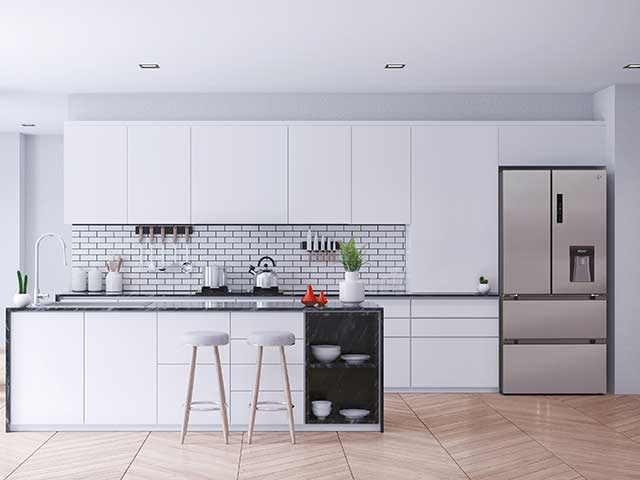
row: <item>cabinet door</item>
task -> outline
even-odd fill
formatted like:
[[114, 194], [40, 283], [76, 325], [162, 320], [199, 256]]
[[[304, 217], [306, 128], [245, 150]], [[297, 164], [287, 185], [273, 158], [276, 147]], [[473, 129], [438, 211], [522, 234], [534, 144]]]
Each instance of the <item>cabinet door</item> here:
[[287, 128], [275, 126], [212, 126], [212, 127], [192, 127], [192, 165], [191, 170], [192, 192], [192, 223], [287, 223]]
[[351, 142], [350, 127], [336, 126], [301, 126], [289, 128], [289, 223], [349, 223], [351, 219]]
[[83, 421], [83, 314], [74, 312], [18, 312], [11, 314], [10, 325], [10, 369], [10, 421], [12, 425], [81, 425]]
[[174, 126], [137, 126], [128, 128], [128, 223], [190, 223], [190, 127]]
[[494, 290], [498, 287], [497, 273], [498, 237], [498, 176], [497, 127], [471, 126], [427, 126], [414, 128], [412, 135], [413, 148], [412, 171], [412, 221], [408, 233], [407, 279], [410, 292], [475, 292], [480, 274], [488, 277]]
[[411, 387], [410, 368], [410, 338], [384, 338], [384, 389], [407, 388]]
[[352, 130], [352, 200], [352, 224], [410, 224], [411, 153], [410, 127], [394, 126], [354, 126]]
[[91, 425], [147, 425], [156, 423], [156, 314], [151, 312], [96, 312], [85, 314], [85, 423]]
[[544, 166], [557, 165], [602, 165], [606, 163], [606, 127], [602, 125], [513, 125], [499, 127], [499, 141], [500, 165], [540, 165]]
[[466, 389], [482, 388], [498, 389], [498, 338], [411, 338], [411, 384], [413, 388], [439, 388], [444, 389], [451, 388]]
[[66, 224], [99, 223], [97, 224], [127, 223], [127, 134], [126, 127], [114, 126], [66, 126], [64, 132], [64, 220]]

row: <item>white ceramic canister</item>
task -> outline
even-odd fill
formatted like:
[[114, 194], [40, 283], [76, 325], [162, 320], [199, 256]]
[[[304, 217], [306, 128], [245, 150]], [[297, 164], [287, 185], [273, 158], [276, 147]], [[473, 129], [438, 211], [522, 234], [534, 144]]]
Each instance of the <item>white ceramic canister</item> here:
[[122, 285], [122, 275], [118, 272], [108, 272], [106, 276], [106, 293], [122, 293], [123, 290]]
[[91, 268], [88, 272], [88, 290], [91, 292], [102, 292], [102, 272], [97, 268]]
[[72, 270], [71, 283], [72, 281], [72, 292], [86, 292], [88, 289], [88, 277], [87, 270], [83, 268], [78, 267], [74, 267]]

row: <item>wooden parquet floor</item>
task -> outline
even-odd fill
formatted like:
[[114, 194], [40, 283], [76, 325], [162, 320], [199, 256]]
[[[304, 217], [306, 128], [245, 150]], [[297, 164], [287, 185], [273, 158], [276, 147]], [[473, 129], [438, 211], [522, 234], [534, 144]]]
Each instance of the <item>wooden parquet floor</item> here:
[[[0, 478], [15, 480], [65, 479], [112, 480], [254, 480], [258, 479], [377, 480], [574, 480], [578, 479], [609, 480], [640, 479], [640, 396], [503, 396], [495, 394], [388, 394], [385, 398], [385, 433], [331, 432], [298, 433], [296, 446], [289, 445], [287, 433], [258, 432], [249, 446], [243, 433], [232, 433], [229, 445], [224, 445], [220, 433], [190, 433], [184, 445], [179, 445], [177, 432], [75, 432], [0, 433]], [[4, 406], [0, 397], [0, 414]]]

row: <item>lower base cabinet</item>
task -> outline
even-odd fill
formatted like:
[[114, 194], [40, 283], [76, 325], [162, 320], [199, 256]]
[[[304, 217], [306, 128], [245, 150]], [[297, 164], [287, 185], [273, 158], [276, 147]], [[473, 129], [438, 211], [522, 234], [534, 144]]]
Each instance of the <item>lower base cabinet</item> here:
[[410, 364], [411, 360], [410, 349], [411, 338], [384, 338], [384, 389], [411, 388]]
[[411, 387], [416, 388], [458, 388], [462, 389], [471, 388], [496, 389], [498, 384], [498, 338], [411, 338]]
[[[189, 371], [189, 365], [158, 365], [158, 425], [181, 425], [183, 418]], [[219, 392], [215, 365], [197, 365], [196, 369], [192, 401], [219, 401]], [[220, 411], [200, 411], [192, 410], [190, 416], [190, 425], [222, 425]], [[226, 398], [229, 404], [229, 365], [223, 365], [222, 367]]]

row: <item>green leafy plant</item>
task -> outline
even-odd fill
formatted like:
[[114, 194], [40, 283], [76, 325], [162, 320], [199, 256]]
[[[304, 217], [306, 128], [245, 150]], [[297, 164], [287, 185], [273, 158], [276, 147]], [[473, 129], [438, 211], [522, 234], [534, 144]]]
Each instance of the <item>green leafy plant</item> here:
[[483, 276], [480, 276], [479, 281], [480, 284], [488, 284], [489, 282], [489, 280]]
[[26, 294], [27, 292], [28, 280], [28, 275], [25, 274], [23, 279], [22, 273], [18, 270], [17, 272], [18, 284], [18, 293], [21, 294]]
[[340, 247], [343, 269], [348, 272], [355, 272], [359, 271], [363, 264], [363, 255], [365, 248], [358, 249], [355, 243], [355, 239], [352, 237], [350, 241], [345, 243], [341, 243]]

